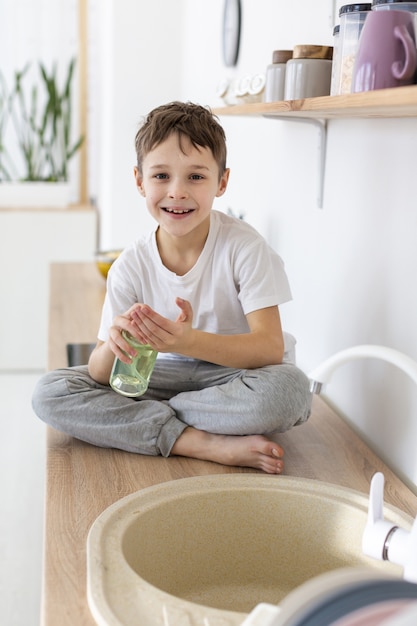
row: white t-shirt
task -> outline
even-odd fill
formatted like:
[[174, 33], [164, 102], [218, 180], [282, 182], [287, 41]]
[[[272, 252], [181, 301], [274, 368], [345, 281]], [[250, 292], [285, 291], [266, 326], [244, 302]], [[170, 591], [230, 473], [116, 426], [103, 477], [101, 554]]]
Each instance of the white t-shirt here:
[[125, 313], [134, 303], [145, 303], [160, 314], [172, 320], [176, 319], [180, 311], [175, 302], [176, 296], [190, 301], [193, 311], [193, 327], [215, 334], [238, 334], [250, 331], [244, 315], [259, 309], [281, 304], [291, 299], [291, 293], [283, 262], [279, 255], [271, 249], [258, 232], [246, 222], [213, 210], [211, 214], [209, 234], [202, 252], [193, 268], [183, 276], [178, 276], [163, 265], [156, 245], [156, 229], [129, 245], [113, 264], [107, 277], [107, 289], [98, 336], [100, 340], [106, 341], [115, 316]]

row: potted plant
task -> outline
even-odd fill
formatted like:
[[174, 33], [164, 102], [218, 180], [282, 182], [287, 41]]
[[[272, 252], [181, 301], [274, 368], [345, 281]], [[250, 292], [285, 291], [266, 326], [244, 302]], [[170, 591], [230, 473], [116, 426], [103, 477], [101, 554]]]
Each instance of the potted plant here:
[[[40, 82], [27, 88], [30, 64], [26, 65], [21, 71], [15, 71], [13, 87], [9, 90], [4, 76], [0, 73], [0, 206], [22, 206], [28, 203], [32, 206], [60, 206], [68, 204], [68, 165], [83, 143], [83, 136], [72, 142], [72, 86], [74, 74], [75, 60], [69, 62], [63, 88], [59, 88], [56, 63], [49, 74], [43, 63], [38, 64]], [[44, 188], [48, 189], [49, 199], [42, 196], [41, 192]], [[63, 192], [67, 194], [64, 199], [59, 199]]]

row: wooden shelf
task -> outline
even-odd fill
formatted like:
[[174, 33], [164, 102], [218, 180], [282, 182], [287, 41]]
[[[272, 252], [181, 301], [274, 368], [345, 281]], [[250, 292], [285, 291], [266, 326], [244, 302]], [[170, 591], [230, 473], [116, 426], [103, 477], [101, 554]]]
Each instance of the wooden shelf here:
[[264, 116], [296, 118], [328, 119], [347, 118], [386, 118], [417, 117], [417, 85], [336, 96], [318, 97], [300, 100], [293, 100], [263, 103], [240, 104], [232, 106], [214, 108], [213, 112], [217, 115], [226, 116]]

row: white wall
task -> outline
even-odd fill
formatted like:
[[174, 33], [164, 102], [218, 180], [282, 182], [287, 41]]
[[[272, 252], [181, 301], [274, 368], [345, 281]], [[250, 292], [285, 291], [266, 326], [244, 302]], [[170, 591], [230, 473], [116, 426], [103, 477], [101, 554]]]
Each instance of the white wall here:
[[147, 213], [143, 199], [139, 195], [134, 185], [133, 170], [135, 163], [134, 137], [142, 117], [159, 103], [181, 98], [181, 62], [183, 35], [182, 18], [182, 0], [160, 0], [147, 1], [122, 0], [89, 0], [90, 18], [89, 22], [90, 42], [90, 83], [89, 124], [94, 140], [90, 147], [90, 194], [95, 198], [101, 214], [100, 245], [102, 249], [120, 248], [130, 241], [134, 232], [150, 228], [153, 222]]

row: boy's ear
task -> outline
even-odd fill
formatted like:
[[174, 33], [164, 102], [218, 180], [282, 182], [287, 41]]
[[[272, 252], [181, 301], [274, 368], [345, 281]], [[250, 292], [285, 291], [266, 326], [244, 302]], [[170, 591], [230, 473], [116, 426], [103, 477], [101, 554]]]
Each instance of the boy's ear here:
[[145, 197], [145, 191], [143, 185], [143, 179], [141, 175], [137, 166], [134, 166], [134, 175], [137, 188], [140, 194], [144, 197]]
[[222, 175], [220, 180], [216, 197], [219, 197], [223, 195], [226, 190], [227, 187], [230, 174], [230, 169], [228, 168], [227, 167]]

